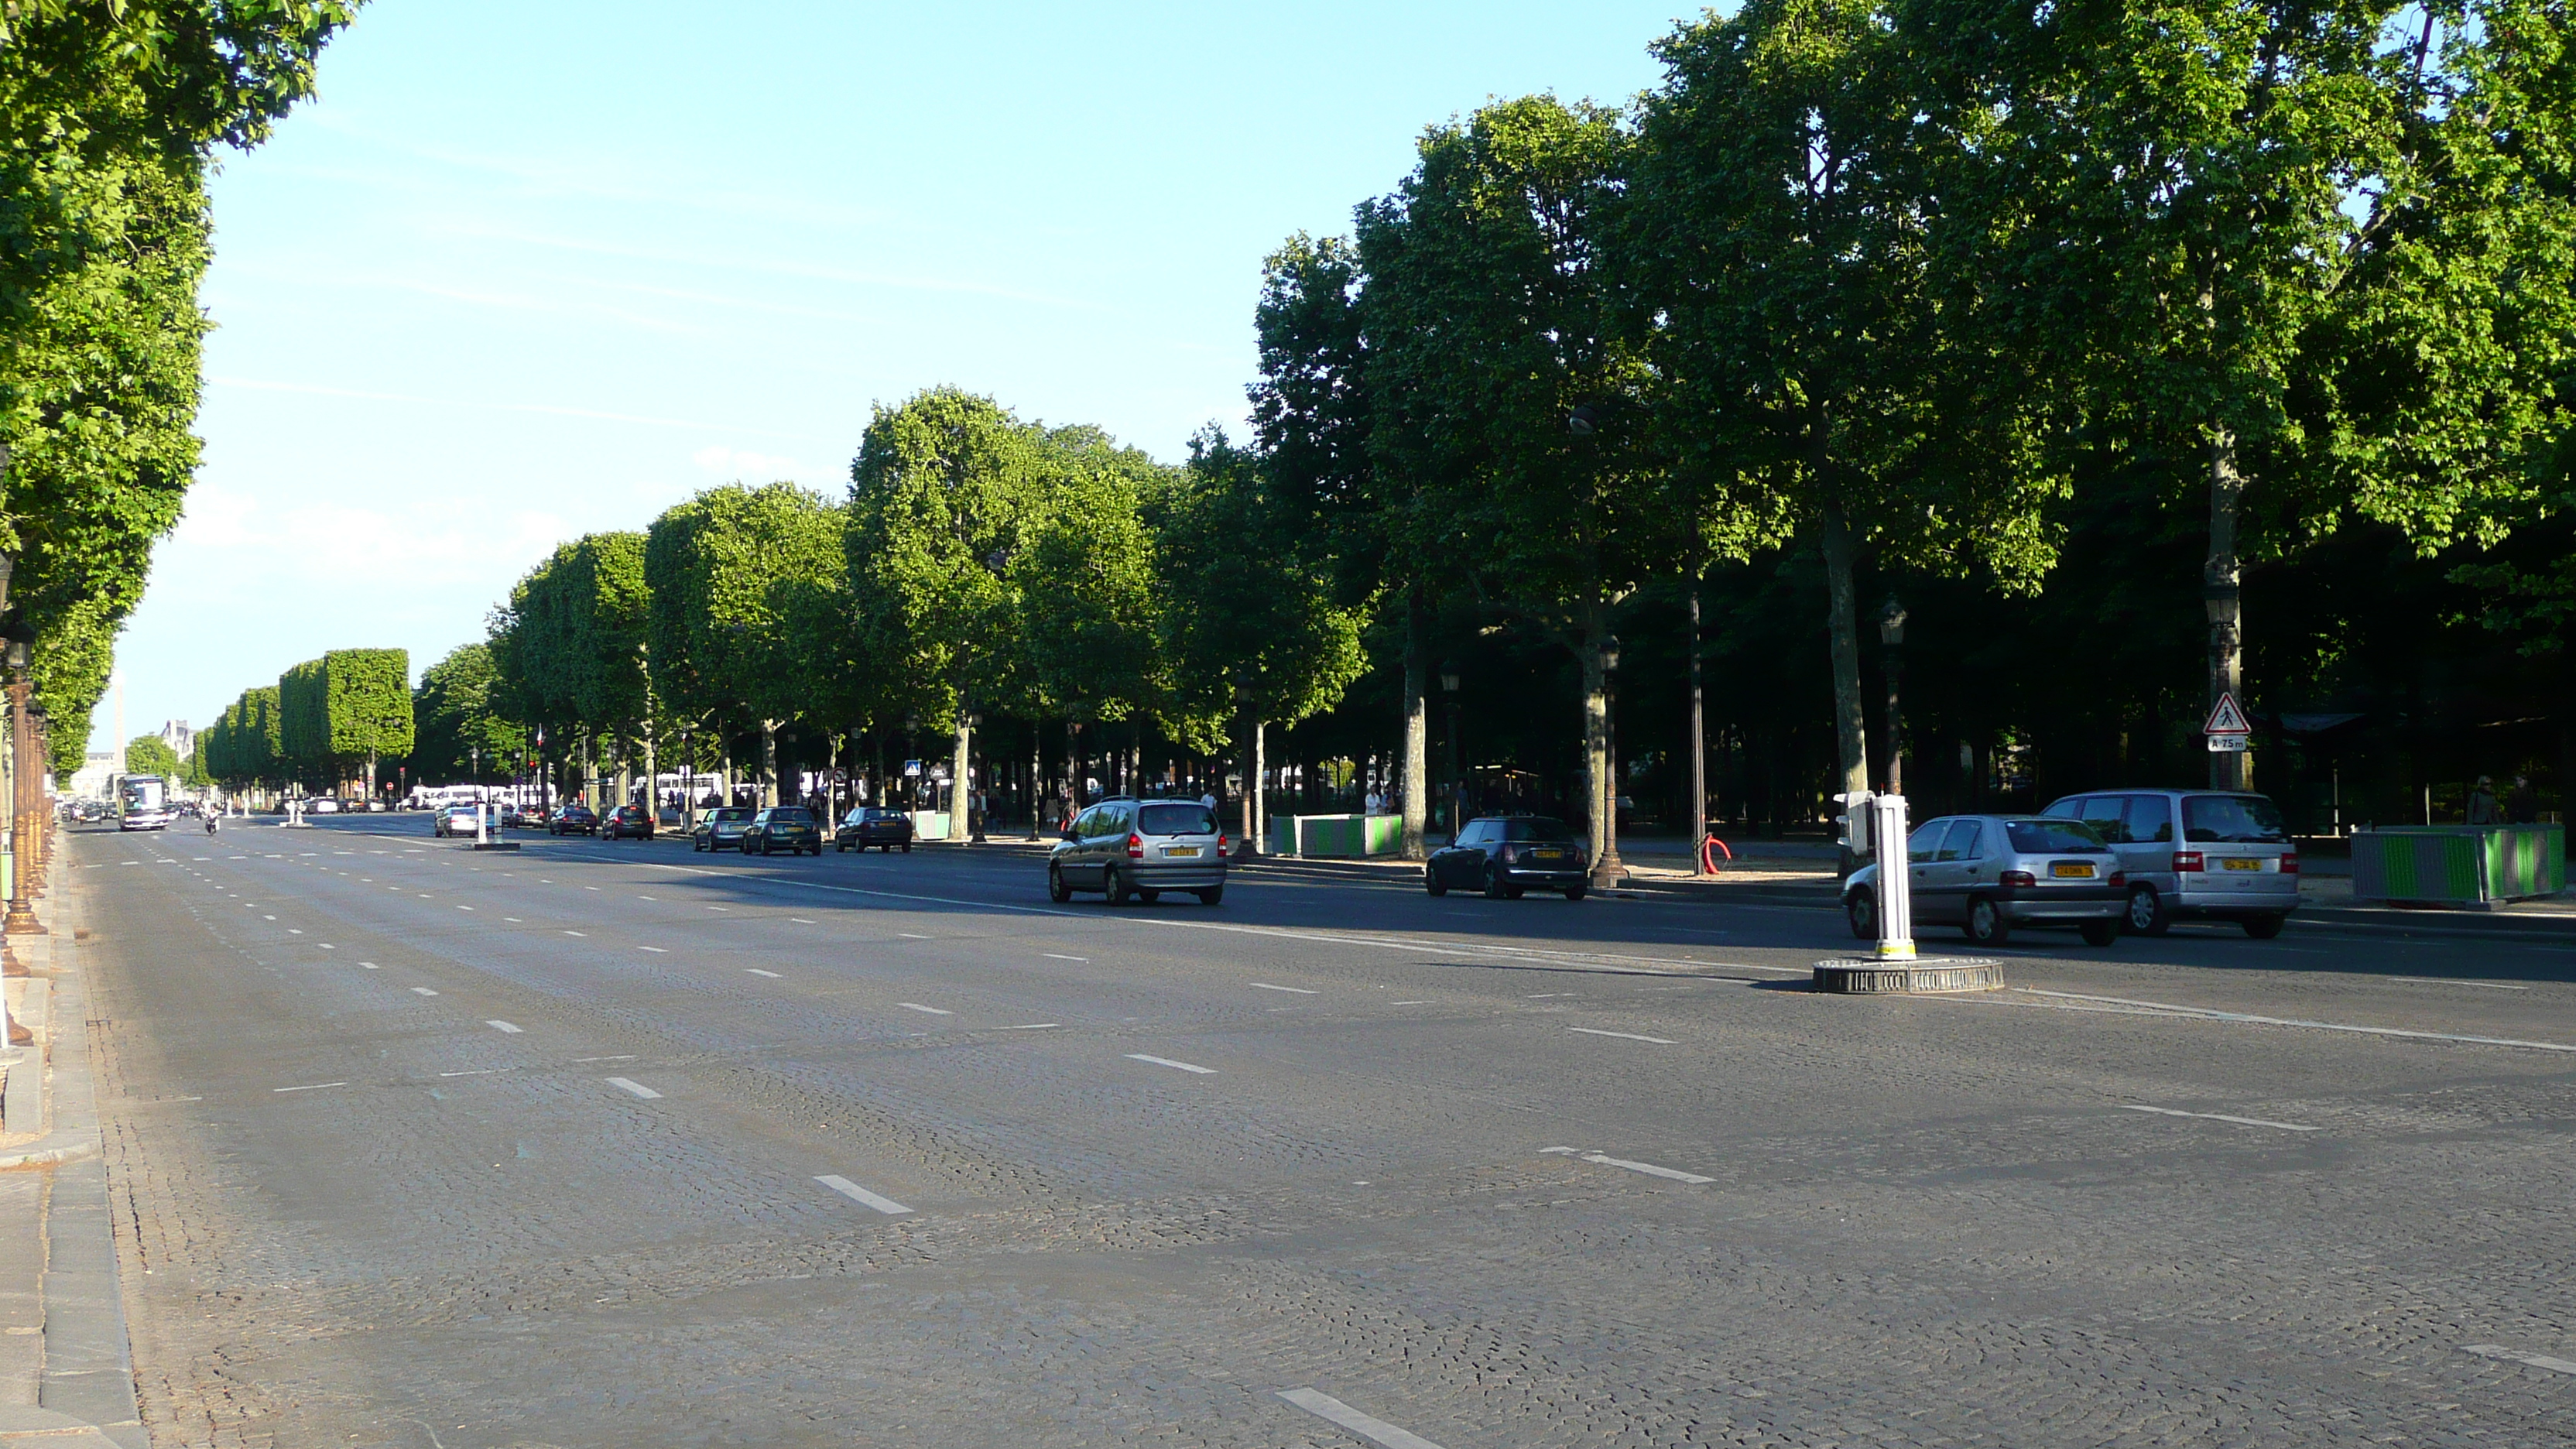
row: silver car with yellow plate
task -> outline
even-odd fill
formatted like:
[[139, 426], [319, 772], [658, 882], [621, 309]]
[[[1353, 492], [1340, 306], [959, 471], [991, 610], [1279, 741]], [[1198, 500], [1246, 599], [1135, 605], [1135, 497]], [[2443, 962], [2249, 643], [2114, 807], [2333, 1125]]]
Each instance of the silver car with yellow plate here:
[[[1978, 946], [2001, 946], [2017, 928], [2073, 927], [2089, 945], [2106, 946], [2116, 941], [2128, 885], [2108, 844], [2082, 822], [2026, 816], [1962, 815], [1929, 820], [1912, 832], [1906, 846], [1913, 925], [1955, 924]], [[1877, 862], [1857, 870], [1845, 887], [1844, 902], [1855, 936], [1877, 938]]]
[[1101, 891], [1112, 905], [1156, 901], [1164, 891], [1189, 891], [1210, 907], [1221, 903], [1228, 870], [1227, 840], [1212, 810], [1200, 800], [1117, 798], [1103, 800], [1084, 810], [1049, 853], [1048, 890], [1051, 901], [1067, 902], [1076, 891]]

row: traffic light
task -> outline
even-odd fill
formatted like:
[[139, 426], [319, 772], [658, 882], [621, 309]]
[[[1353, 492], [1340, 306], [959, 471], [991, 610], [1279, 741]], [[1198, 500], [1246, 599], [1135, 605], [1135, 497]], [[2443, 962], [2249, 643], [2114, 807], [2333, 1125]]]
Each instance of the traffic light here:
[[1871, 814], [1869, 803], [1873, 797], [1872, 792], [1862, 791], [1833, 796], [1845, 808], [1838, 818], [1837, 843], [1852, 855], [1866, 855], [1872, 851], [1870, 826]]

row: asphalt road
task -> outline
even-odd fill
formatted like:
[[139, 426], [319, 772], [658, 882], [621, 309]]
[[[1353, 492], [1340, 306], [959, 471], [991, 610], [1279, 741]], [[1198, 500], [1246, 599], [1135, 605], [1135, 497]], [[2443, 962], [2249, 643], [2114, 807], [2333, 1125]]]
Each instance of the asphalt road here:
[[1848, 1000], [1792, 988], [1850, 940], [1828, 911], [1634, 900], [1496, 902], [1288, 869], [1238, 876], [1223, 906], [1048, 906], [1032, 859], [941, 851], [767, 861], [535, 836], [514, 856], [429, 839], [419, 816], [313, 828], [72, 835], [67, 858], [96, 925], [93, 1041], [143, 1413], [157, 1445], [1296, 1446], [2562, 1444], [2575, 1435], [2576, 943], [2394, 941], [2296, 926], [2271, 944], [2213, 927], [2091, 951], [2066, 936], [2020, 938], [2007, 992], [1964, 999]]

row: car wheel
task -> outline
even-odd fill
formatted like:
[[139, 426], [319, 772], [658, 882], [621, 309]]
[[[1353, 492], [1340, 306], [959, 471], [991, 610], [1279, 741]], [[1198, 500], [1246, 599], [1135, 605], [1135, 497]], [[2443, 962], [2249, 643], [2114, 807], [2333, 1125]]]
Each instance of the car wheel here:
[[1427, 894], [1432, 898], [1444, 897], [1448, 888], [1434, 869], [1426, 865], [1424, 873], [1424, 882]]
[[1129, 904], [1132, 898], [1131, 888], [1123, 873], [1113, 868], [1107, 872], [1106, 883], [1107, 903], [1113, 906], [1123, 906]]
[[1482, 893], [1486, 899], [1504, 899], [1505, 891], [1498, 865], [1489, 864], [1486, 870]]
[[2114, 944], [2119, 934], [2119, 923], [2115, 921], [2086, 921], [2079, 924], [2081, 937], [2087, 945], [2097, 947], [2108, 947]]
[[1846, 899], [1846, 914], [1854, 939], [1873, 941], [1878, 939], [1878, 910], [1874, 893], [1864, 890], [1852, 892]]
[[1048, 870], [1048, 895], [1050, 900], [1060, 904], [1072, 900], [1072, 889], [1064, 879], [1060, 869], [1051, 864]]
[[1566, 899], [1571, 902], [1579, 902], [1586, 898], [1588, 891], [1588, 884], [1579, 884], [1565, 889], [1564, 894]]
[[1221, 904], [1223, 897], [1223, 886], [1199, 889], [1195, 893], [1202, 904], [1208, 906], [1215, 906]]
[[1998, 947], [2008, 943], [2011, 931], [2010, 922], [1998, 904], [1990, 898], [1981, 897], [1970, 901], [1965, 926], [1965, 933], [1970, 941], [1980, 946]]
[[2163, 936], [2170, 930], [2172, 914], [2153, 885], [2140, 884], [2131, 889], [2123, 922], [2124, 927], [2129, 933], [2150, 936]]
[[2274, 914], [2246, 918], [2241, 924], [2248, 937], [2259, 940], [2272, 940], [2282, 932], [2286, 916]]
[[910, 841], [906, 840], [901, 847], [903, 853], [910, 853], [912, 846]]

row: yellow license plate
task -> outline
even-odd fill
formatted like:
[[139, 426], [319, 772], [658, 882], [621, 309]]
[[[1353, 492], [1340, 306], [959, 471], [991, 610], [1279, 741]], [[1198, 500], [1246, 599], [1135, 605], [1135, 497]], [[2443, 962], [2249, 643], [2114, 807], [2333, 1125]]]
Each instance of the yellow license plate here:
[[2093, 878], [2095, 874], [2094, 867], [2090, 863], [2068, 862], [2057, 862], [2052, 864], [2051, 874], [2054, 878], [2069, 879], [2086, 879]]
[[1533, 859], [1544, 861], [1555, 861], [1564, 859], [1565, 853], [1560, 850], [1537, 850], [1532, 852]]
[[1164, 854], [1168, 858], [1194, 858], [1200, 855], [1200, 846], [1172, 846], [1165, 848]]
[[2222, 863], [2224, 869], [2232, 871], [2261, 871], [2263, 864], [2260, 859], [2248, 858], [2225, 858]]

